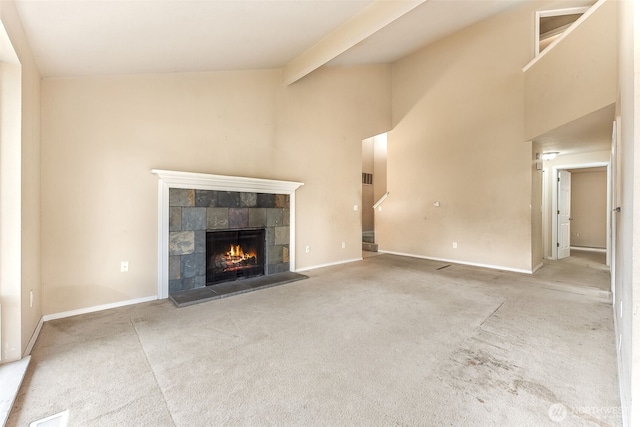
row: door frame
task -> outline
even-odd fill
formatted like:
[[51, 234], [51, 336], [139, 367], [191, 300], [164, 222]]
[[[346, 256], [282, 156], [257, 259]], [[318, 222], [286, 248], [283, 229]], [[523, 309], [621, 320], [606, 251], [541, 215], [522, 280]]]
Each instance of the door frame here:
[[[557, 259], [563, 259], [569, 257], [571, 249], [571, 205], [572, 183], [572, 173], [565, 169], [558, 169], [558, 178], [555, 183], [557, 194], [556, 202], [558, 206], [555, 215], [556, 220], [557, 243], [555, 246], [557, 253]], [[563, 240], [562, 228], [566, 224], [568, 228], [568, 234], [566, 237], [566, 242]], [[567, 187], [568, 183], [568, 200], [565, 199], [566, 196], [561, 194], [562, 189]], [[563, 183], [563, 174], [568, 182]], [[561, 206], [561, 202], [567, 204], [565, 207], [565, 205]], [[563, 206], [568, 212], [563, 212]]]
[[[596, 162], [568, 164], [561, 164], [550, 166], [551, 173], [549, 178], [552, 180], [551, 191], [551, 257], [548, 259], [557, 260], [558, 258], [557, 244], [558, 238], [557, 227], [558, 223], [557, 212], [557, 203], [558, 191], [557, 186], [559, 170], [578, 169], [597, 167], [607, 167], [607, 207], [606, 224], [607, 228], [606, 243], [606, 265], [611, 267], [611, 213], [612, 209], [611, 202], [612, 180], [610, 171], [611, 167], [611, 161], [607, 162]], [[549, 225], [547, 221], [543, 221], [543, 232], [545, 236], [549, 236]], [[545, 187], [542, 191], [547, 192], [549, 187]], [[545, 212], [547, 218], [550, 212]], [[543, 201], [547, 195], [543, 194]]]

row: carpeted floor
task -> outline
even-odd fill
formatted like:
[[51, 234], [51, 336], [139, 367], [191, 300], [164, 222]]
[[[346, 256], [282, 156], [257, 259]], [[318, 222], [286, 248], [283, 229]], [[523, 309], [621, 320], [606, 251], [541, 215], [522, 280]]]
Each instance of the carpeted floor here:
[[22, 426], [69, 408], [70, 426], [254, 426], [269, 425], [334, 426], [409, 425], [414, 426], [615, 426], [620, 425], [616, 361], [611, 304], [593, 296], [577, 293], [533, 276], [454, 265], [438, 271], [443, 263], [381, 254], [353, 263], [306, 272], [310, 279], [178, 309], [166, 300], [46, 322], [35, 346], [30, 367], [7, 425]]

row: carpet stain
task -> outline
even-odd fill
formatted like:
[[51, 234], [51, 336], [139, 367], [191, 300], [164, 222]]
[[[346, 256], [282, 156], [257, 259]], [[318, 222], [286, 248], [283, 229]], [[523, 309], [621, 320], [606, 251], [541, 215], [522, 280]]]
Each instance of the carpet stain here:
[[562, 401], [548, 388], [538, 383], [524, 380], [514, 380], [514, 388], [517, 390], [521, 389], [552, 404], [561, 404], [567, 409], [567, 413], [570, 413], [577, 417], [603, 427], [611, 427], [611, 424], [607, 423], [584, 412], [579, 409], [574, 408]]
[[541, 398], [551, 403], [558, 403], [559, 401], [556, 395], [550, 390], [546, 387], [540, 384], [534, 382], [523, 380], [514, 380], [514, 388], [518, 390], [522, 389], [537, 397]]

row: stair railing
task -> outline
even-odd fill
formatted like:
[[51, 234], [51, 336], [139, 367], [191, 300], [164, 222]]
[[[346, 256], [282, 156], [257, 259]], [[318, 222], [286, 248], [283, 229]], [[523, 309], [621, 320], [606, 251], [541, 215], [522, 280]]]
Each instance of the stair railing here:
[[385, 194], [381, 196], [379, 200], [373, 205], [373, 208], [374, 210], [379, 208], [389, 195], [391, 193], [387, 192]]

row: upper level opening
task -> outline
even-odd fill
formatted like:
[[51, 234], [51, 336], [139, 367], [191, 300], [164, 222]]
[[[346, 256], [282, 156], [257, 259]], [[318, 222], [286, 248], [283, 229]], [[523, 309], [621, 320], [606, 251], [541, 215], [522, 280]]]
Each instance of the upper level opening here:
[[535, 30], [535, 55], [537, 56], [563, 33], [590, 8], [586, 6], [584, 7], [579, 7], [540, 11], [536, 11]]

